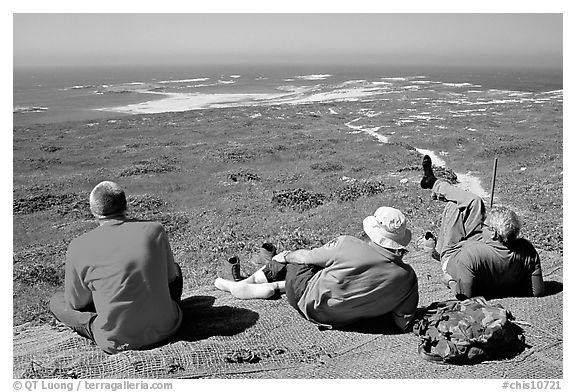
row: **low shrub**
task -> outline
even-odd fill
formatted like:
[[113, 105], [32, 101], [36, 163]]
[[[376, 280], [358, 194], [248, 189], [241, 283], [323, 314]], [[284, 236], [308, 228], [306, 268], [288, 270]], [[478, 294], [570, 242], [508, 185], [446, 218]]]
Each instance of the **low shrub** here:
[[333, 162], [328, 161], [324, 162], [318, 162], [314, 163], [309, 167], [313, 170], [318, 170], [322, 172], [330, 172], [343, 170], [343, 165], [337, 162]]
[[14, 265], [13, 275], [13, 279], [18, 282], [25, 285], [32, 286], [43, 283], [49, 284], [53, 286], [58, 286], [62, 284], [64, 280], [64, 269], [65, 268], [47, 264], [33, 263], [18, 263]]
[[323, 205], [326, 200], [326, 196], [320, 193], [312, 193], [300, 188], [292, 189], [276, 191], [273, 192], [272, 203], [279, 207], [288, 207], [300, 212]]
[[116, 174], [118, 178], [119, 177], [126, 177], [145, 174], [154, 173], [163, 173], [177, 171], [178, 167], [173, 164], [172, 160], [160, 159], [156, 159], [154, 160], [146, 160], [134, 162], [131, 166], [118, 170]]
[[54, 152], [58, 151], [62, 149], [62, 147], [51, 145], [40, 145], [40, 150], [47, 152]]
[[235, 182], [244, 181], [252, 182], [250, 181], [260, 181], [261, 179], [259, 175], [248, 171], [243, 169], [240, 170], [229, 174], [228, 173], [228, 177], [231, 181]]
[[87, 195], [80, 195], [72, 193], [64, 194], [58, 194], [42, 193], [38, 195], [33, 195], [26, 198], [20, 198], [13, 201], [13, 214], [31, 214], [37, 212], [53, 209], [61, 216], [67, 215], [72, 213], [76, 213], [84, 217], [91, 216], [89, 209], [89, 203]]
[[152, 214], [156, 214], [160, 213], [161, 208], [167, 203], [164, 200], [156, 196], [148, 194], [143, 194], [141, 195], [130, 195], [126, 198], [131, 212], [136, 215], [142, 215], [146, 216]]
[[353, 201], [363, 196], [372, 196], [381, 193], [391, 188], [386, 186], [383, 182], [377, 181], [355, 181], [347, 183], [344, 187], [333, 192], [332, 197], [341, 202]]

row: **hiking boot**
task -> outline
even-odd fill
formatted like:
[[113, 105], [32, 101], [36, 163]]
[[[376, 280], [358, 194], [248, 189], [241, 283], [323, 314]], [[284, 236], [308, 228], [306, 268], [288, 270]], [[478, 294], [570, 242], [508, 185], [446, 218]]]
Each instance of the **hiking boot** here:
[[433, 233], [429, 232], [426, 232], [424, 236], [419, 242], [420, 247], [421, 247], [424, 252], [429, 254], [432, 258], [438, 261], [440, 260], [440, 256], [436, 249], [437, 240]]
[[245, 279], [246, 278], [241, 275], [240, 268], [240, 261], [238, 257], [234, 256], [228, 260], [228, 263], [231, 264], [231, 272], [232, 280], [236, 281], [240, 281]]
[[424, 174], [421, 180], [420, 184], [423, 189], [432, 189], [433, 186], [437, 179], [434, 174], [432, 168], [432, 163], [431, 159], [428, 155], [424, 155], [422, 162], [422, 166]]

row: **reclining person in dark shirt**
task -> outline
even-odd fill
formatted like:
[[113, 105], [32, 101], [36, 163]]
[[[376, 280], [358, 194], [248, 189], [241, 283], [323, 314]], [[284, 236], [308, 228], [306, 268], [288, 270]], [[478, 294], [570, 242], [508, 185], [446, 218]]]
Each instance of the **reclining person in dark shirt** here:
[[[432, 168], [432, 162], [429, 156], [425, 155], [422, 162], [424, 173], [421, 183], [422, 188], [432, 190], [432, 198], [447, 202], [442, 218], [439, 240], [433, 251], [440, 259], [444, 273], [442, 281], [447, 285], [458, 299], [476, 296], [483, 296], [487, 298], [498, 298], [514, 296], [544, 296], [544, 286], [539, 256], [532, 244], [528, 240], [518, 237], [521, 225], [516, 214], [506, 207], [495, 207], [487, 214], [483, 200], [472, 192], [465, 191], [435, 177]], [[434, 236], [427, 232], [427, 236]]]

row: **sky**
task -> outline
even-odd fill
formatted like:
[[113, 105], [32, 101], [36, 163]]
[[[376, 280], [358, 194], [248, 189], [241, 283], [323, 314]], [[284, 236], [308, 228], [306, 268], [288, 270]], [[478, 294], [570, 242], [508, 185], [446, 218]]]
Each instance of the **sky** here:
[[563, 58], [563, 17], [561, 13], [268, 13], [188, 13], [180, 14], [158, 13], [13, 13], [13, 66], [59, 66], [156, 64], [263, 63], [354, 63], [457, 65], [527, 65], [533, 67], [561, 67]]

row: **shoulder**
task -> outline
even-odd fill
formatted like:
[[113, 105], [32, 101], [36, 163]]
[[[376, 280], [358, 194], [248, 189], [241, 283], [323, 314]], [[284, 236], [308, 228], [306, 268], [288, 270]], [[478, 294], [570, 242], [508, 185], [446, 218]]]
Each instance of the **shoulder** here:
[[461, 246], [460, 250], [449, 259], [456, 261], [462, 265], [466, 266], [471, 267], [475, 265], [482, 264], [489, 259], [493, 251], [490, 245], [483, 242], [473, 240], [475, 241], [464, 241]]
[[342, 249], [347, 249], [352, 248], [350, 244], [354, 242], [355, 238], [350, 236], [339, 236], [319, 247], [312, 249], [312, 253], [316, 255], [322, 255], [322, 257], [334, 257], [342, 251]]
[[531, 272], [537, 271], [541, 271], [540, 262], [540, 257], [538, 253], [532, 244], [527, 240], [522, 238], [514, 241], [508, 245], [508, 249], [510, 250], [512, 257], [511, 256], [512, 263], [519, 264], [525, 266], [525, 269]]
[[463, 241], [459, 254], [460, 253], [464, 254], [468, 256], [474, 256], [481, 255], [486, 252], [490, 250], [491, 246], [483, 242], [474, 240], [472, 241]]
[[94, 238], [98, 237], [98, 231], [99, 227], [98, 227], [84, 233], [73, 239], [70, 243], [68, 247], [68, 253], [75, 250], [84, 248], [86, 244], [90, 244], [90, 243], [94, 242]]
[[534, 257], [538, 254], [531, 242], [523, 238], [520, 238], [508, 244], [508, 248], [514, 253], [528, 257]]
[[68, 245], [66, 253], [66, 265], [73, 265], [79, 267], [86, 262], [86, 256], [92, 254], [94, 251], [96, 244], [101, 244], [100, 235], [98, 229], [98, 227], [83, 234], [73, 239]]
[[163, 226], [160, 222], [154, 221], [134, 220], [130, 220], [125, 223], [128, 228], [134, 230], [143, 231], [152, 234], [156, 234], [165, 233], [165, 230]]
[[343, 246], [357, 244], [362, 244], [365, 242], [355, 237], [347, 235], [342, 235], [333, 239], [324, 245], [323, 247], [330, 249], [331, 248], [337, 248]]

